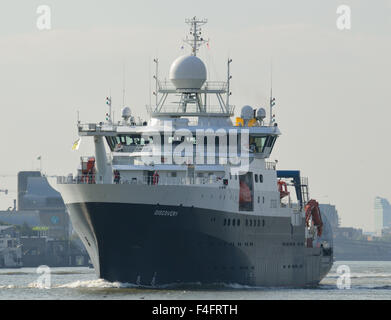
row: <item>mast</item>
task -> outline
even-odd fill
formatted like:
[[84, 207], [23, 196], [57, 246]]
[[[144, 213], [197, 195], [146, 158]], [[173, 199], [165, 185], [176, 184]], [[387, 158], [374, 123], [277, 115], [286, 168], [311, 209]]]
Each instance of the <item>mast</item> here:
[[209, 40], [210, 39], [206, 40], [201, 36], [201, 26], [206, 24], [208, 22], [206, 18], [201, 20], [195, 17], [191, 18], [193, 19], [186, 19], [185, 21], [189, 26], [190, 24], [190, 34], [192, 38], [192, 39], [187, 37], [183, 41], [188, 44], [192, 49], [192, 55], [195, 56], [197, 55], [197, 52], [201, 46], [209, 41]]
[[[171, 81], [159, 81], [158, 76], [158, 60], [156, 57], [154, 61], [156, 68], [154, 77], [155, 81], [155, 90], [154, 94], [156, 99], [154, 109], [148, 108], [151, 117], [179, 117], [183, 116], [194, 117], [229, 117], [233, 115], [233, 106], [229, 105], [230, 86], [229, 84], [231, 77], [229, 68], [232, 61], [230, 58], [228, 61], [227, 81], [208, 81], [204, 80], [203, 84], [199, 87], [192, 88], [188, 87], [176, 87]], [[182, 40], [191, 47], [191, 56], [196, 57], [198, 51], [201, 46], [210, 40], [202, 37], [201, 26], [205, 25], [208, 21], [207, 19], [198, 19], [195, 17], [184, 20], [190, 27], [189, 36]], [[214, 94], [217, 101], [217, 105], [207, 106], [207, 98], [209, 94]], [[165, 103], [169, 95], [173, 95], [180, 96], [179, 101], [172, 102], [168, 100], [168, 106]], [[228, 95], [224, 100], [223, 96], [224, 94]], [[194, 60], [200, 60], [198, 57]]]
[[273, 114], [273, 108], [275, 104], [275, 98], [273, 96], [273, 78], [272, 61], [271, 64], [271, 73], [270, 78], [271, 82], [270, 99], [270, 118], [269, 125], [272, 126], [275, 121], [275, 116]]
[[232, 63], [232, 59], [228, 58], [227, 67], [227, 85], [226, 102], [226, 106], [230, 107], [229, 106], [229, 98], [231, 94], [230, 89], [230, 81], [232, 77], [230, 73], [230, 64]]

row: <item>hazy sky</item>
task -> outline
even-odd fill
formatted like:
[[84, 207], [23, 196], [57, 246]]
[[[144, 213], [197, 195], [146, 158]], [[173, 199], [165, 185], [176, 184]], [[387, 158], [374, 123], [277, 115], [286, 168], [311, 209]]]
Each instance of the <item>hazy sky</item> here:
[[[210, 49], [203, 48], [199, 54], [207, 66], [211, 80], [226, 80], [226, 58], [232, 57], [232, 101], [238, 114], [242, 105], [267, 106], [270, 88], [270, 61], [273, 60], [274, 91], [277, 101], [275, 112], [282, 135], [277, 142], [271, 160], [278, 159], [278, 169], [298, 169], [309, 178], [311, 196], [321, 202], [336, 204], [343, 225], [373, 230], [373, 202], [376, 195], [391, 198], [390, 180], [391, 148], [390, 144], [391, 92], [391, 0], [326, 1], [322, 0], [188, 1], [69, 0], [65, 1], [2, 0], [0, 4], [0, 34], [1, 150], [0, 189], [9, 188], [9, 196], [0, 193], [0, 208], [5, 210], [16, 196], [16, 172], [39, 167], [37, 157], [41, 154], [44, 173], [64, 175], [76, 171], [80, 156], [93, 154], [93, 143], [85, 138], [78, 152], [71, 152], [71, 146], [77, 137], [76, 122], [78, 109], [82, 122], [102, 121], [106, 111], [105, 98], [110, 92], [113, 97], [114, 109], [118, 115], [122, 106], [123, 66], [125, 71], [126, 104], [131, 107], [133, 114], [146, 118], [145, 106], [149, 101], [153, 57], [160, 59], [160, 78], [168, 77], [169, 64], [181, 53], [182, 39], [188, 31], [184, 19], [193, 17], [208, 18], [209, 22], [203, 29], [205, 36], [210, 38]], [[351, 29], [342, 31], [336, 27], [337, 9], [341, 5], [349, 5], [351, 9]], [[41, 4], [51, 7], [51, 30], [40, 31], [36, 25], [39, 15], [36, 11]]]

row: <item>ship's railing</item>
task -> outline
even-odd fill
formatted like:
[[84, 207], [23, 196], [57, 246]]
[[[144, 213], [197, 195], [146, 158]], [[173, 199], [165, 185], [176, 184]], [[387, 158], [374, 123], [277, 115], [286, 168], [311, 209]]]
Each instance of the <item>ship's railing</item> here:
[[152, 185], [197, 185], [212, 184], [223, 185], [223, 180], [220, 178], [215, 177], [217, 176], [211, 177], [162, 177], [156, 178], [152, 177], [143, 177], [142, 179], [138, 178], [134, 178], [130, 180], [127, 179], [119, 181], [119, 184], [131, 184]]
[[86, 175], [74, 177], [72, 175], [66, 176], [57, 176], [57, 184], [95, 184], [96, 182], [95, 178], [96, 178], [94, 174], [86, 174]]
[[[213, 91], [226, 92], [227, 90], [227, 82], [221, 81], [206, 81], [202, 87], [202, 88], [197, 91]], [[158, 81], [158, 87], [159, 91], [163, 92], [168, 91], [174, 91], [181, 92], [186, 90], [184, 89], [177, 89], [174, 85], [170, 80], [165, 80], [163, 81]], [[191, 89], [192, 92], [195, 89]]]
[[265, 164], [266, 171], [267, 170], [276, 170], [276, 163], [274, 162], [270, 162], [266, 161]]
[[178, 104], [173, 104], [167, 105], [162, 106], [159, 110], [156, 110], [156, 106], [146, 105], [147, 112], [151, 115], [177, 114], [181, 114], [185, 115], [187, 114], [196, 116], [197, 115], [202, 115], [203, 113], [220, 115], [224, 115], [233, 116], [234, 114], [235, 106], [232, 105], [228, 106], [228, 110], [224, 110], [220, 105], [210, 105], [206, 106], [206, 109], [201, 111], [197, 109], [195, 105], [187, 105], [186, 110], [182, 109], [182, 107]]
[[[216, 176], [204, 177], [161, 177], [145, 176], [147, 177], [126, 179], [120, 178], [118, 181], [114, 178], [111, 184], [121, 184], [144, 185], [152, 185], [150, 186], [159, 185], [199, 185], [212, 184], [220, 186], [226, 185], [223, 180], [226, 180]], [[66, 177], [62, 176], [57, 176], [57, 184], [95, 184], [96, 182], [95, 175], [85, 175], [76, 177], [70, 176]]]

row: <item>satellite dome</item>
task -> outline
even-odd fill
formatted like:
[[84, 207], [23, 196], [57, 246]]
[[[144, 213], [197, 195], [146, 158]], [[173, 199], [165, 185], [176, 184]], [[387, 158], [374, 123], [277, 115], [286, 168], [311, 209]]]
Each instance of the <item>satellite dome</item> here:
[[200, 89], [206, 80], [207, 77], [205, 64], [198, 57], [190, 55], [191, 56], [181, 56], [176, 59], [172, 64], [170, 68], [169, 77], [172, 82], [177, 89]]
[[124, 107], [122, 110], [122, 118], [125, 120], [129, 119], [131, 116], [131, 109], [128, 107]]
[[252, 107], [248, 105], [246, 105], [242, 107], [241, 112], [241, 118], [245, 120], [250, 120], [254, 118], [254, 111]]
[[264, 120], [266, 116], [266, 112], [264, 108], [259, 108], [257, 111], [256, 116], [257, 120], [262, 121]]

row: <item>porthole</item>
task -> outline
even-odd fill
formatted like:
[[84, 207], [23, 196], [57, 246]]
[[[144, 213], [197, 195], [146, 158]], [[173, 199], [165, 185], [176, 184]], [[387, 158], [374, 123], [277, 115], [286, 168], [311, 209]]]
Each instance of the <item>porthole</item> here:
[[263, 183], [263, 176], [261, 173], [259, 176], [259, 182], [262, 183]]
[[254, 176], [255, 183], [258, 183], [258, 176], [256, 173]]

